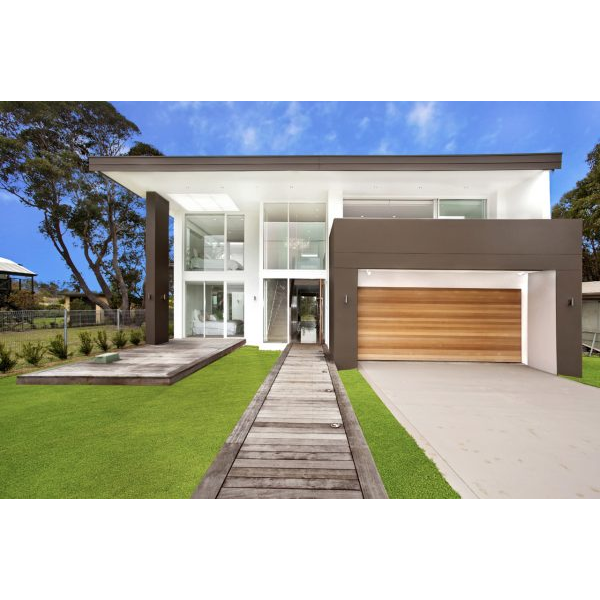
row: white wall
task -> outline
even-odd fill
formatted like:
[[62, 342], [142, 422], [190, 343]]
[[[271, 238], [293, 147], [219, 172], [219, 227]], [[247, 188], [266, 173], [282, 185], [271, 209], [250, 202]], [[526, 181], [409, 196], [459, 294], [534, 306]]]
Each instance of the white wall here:
[[530, 218], [545, 219], [551, 218], [550, 181], [549, 171], [541, 171], [532, 177], [514, 186], [497, 193], [496, 204], [496, 218], [503, 219], [526, 219]]
[[542, 271], [528, 274], [528, 316], [529, 366], [551, 373], [557, 374], [556, 319], [556, 271]]
[[184, 297], [185, 293], [184, 280], [184, 237], [184, 213], [174, 203], [170, 203], [170, 215], [174, 221], [173, 225], [174, 245], [174, 275], [173, 273], [174, 287], [173, 303], [174, 309], [174, 338], [179, 339], [185, 337], [184, 326]]

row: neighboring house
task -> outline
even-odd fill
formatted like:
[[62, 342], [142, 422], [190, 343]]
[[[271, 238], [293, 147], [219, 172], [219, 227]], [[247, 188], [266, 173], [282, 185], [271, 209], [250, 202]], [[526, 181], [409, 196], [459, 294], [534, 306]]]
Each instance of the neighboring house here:
[[595, 281], [591, 282], [582, 282], [582, 327], [584, 344], [589, 348], [593, 340], [595, 349], [600, 348], [600, 281]]
[[0, 306], [6, 305], [9, 295], [14, 291], [27, 290], [34, 294], [34, 279], [38, 274], [9, 259], [0, 257]]
[[521, 362], [552, 373], [581, 374], [581, 223], [576, 220], [551, 220], [550, 171], [561, 167], [561, 154], [419, 156], [120, 157], [97, 157], [90, 159], [90, 170], [102, 173], [147, 200], [146, 336], [150, 344], [168, 342], [169, 216], [174, 219], [174, 336], [241, 337], [262, 348], [280, 348], [289, 341], [327, 343], [339, 368], [354, 368], [359, 360], [428, 360]]
[[[90, 311], [94, 310], [95, 314], [78, 313], [76, 317], [77, 323], [84, 322], [88, 324], [102, 323], [104, 318], [104, 312], [102, 308], [92, 302], [84, 293], [78, 292], [66, 292], [64, 295], [64, 308], [70, 312], [75, 311]], [[95, 295], [101, 300], [106, 301], [105, 295], [95, 291]], [[71, 320], [75, 318], [72, 314]]]

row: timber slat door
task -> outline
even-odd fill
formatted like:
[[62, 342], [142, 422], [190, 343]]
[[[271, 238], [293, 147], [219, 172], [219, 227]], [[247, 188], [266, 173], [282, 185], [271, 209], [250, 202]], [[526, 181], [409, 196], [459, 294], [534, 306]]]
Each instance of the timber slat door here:
[[358, 288], [358, 360], [472, 361], [487, 362], [521, 362], [521, 291], [517, 289], [413, 288]]

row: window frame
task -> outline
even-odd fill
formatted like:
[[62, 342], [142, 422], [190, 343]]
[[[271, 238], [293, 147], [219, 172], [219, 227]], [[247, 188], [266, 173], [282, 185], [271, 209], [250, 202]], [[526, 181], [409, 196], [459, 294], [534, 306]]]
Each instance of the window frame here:
[[[239, 272], [245, 272], [246, 266], [246, 217], [245, 213], [237, 212], [222, 212], [206, 211], [208, 212], [184, 213], [184, 246], [183, 250], [184, 258], [184, 273], [216, 273]], [[186, 257], [188, 229], [188, 217], [202, 217], [204, 216], [210, 217], [213, 216], [222, 216], [224, 228], [223, 233], [223, 270], [187, 269], [187, 261]], [[243, 258], [242, 269], [227, 269], [228, 237], [228, 217], [243, 217], [243, 229], [244, 233], [243, 248], [242, 254]]]

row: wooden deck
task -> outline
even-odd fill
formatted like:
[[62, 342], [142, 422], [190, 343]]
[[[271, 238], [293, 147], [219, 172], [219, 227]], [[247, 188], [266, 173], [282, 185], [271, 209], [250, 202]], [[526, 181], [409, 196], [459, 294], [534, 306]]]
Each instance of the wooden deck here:
[[202, 338], [187, 338], [160, 345], [148, 345], [125, 350], [118, 350], [121, 360], [108, 364], [93, 363], [91, 359], [17, 376], [17, 384], [54, 384], [135, 385], [170, 385], [228, 354], [245, 343], [244, 339]]
[[193, 498], [221, 498], [225, 499], [260, 498], [387, 498], [386, 493], [365, 440], [334, 365], [321, 346], [294, 344], [288, 346], [256, 395], [195, 492]]

